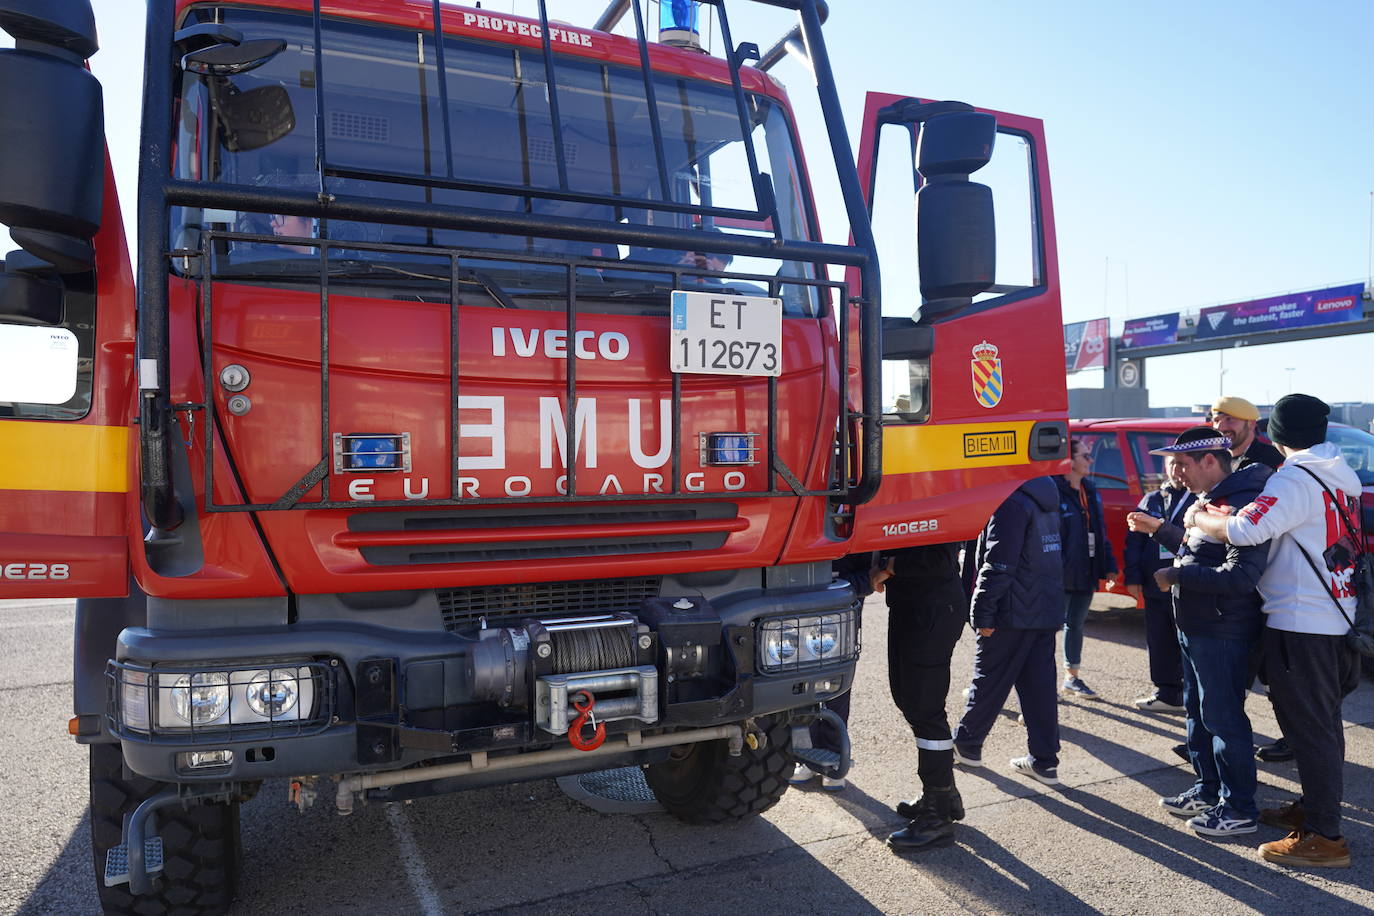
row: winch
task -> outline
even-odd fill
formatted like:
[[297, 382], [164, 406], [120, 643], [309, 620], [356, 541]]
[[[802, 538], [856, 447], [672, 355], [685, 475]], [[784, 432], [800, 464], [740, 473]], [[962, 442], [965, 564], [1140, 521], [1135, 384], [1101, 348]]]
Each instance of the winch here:
[[[651, 725], [659, 720], [658, 670], [654, 663], [657, 647], [656, 634], [630, 614], [599, 615], [522, 621], [519, 625], [484, 629], [467, 657], [467, 678], [473, 699], [491, 701], [506, 709], [532, 708], [536, 726], [553, 735], [565, 735], [574, 720], [604, 723], [630, 719]], [[583, 693], [593, 702], [577, 702]]]

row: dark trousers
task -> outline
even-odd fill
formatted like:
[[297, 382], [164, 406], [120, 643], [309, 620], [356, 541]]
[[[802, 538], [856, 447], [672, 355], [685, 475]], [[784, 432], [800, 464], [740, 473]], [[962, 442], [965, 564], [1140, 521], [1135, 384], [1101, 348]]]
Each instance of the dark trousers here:
[[979, 752], [1012, 688], [1016, 688], [1026, 729], [1028, 751], [1041, 767], [1057, 767], [1060, 747], [1055, 655], [1056, 630], [1023, 630], [999, 628], [990, 637], [977, 637], [972, 689], [954, 739], [958, 745]]
[[1218, 638], [1180, 633], [1184, 675], [1184, 701], [1187, 717], [1187, 745], [1202, 797], [1206, 800], [1220, 800], [1242, 817], [1255, 818], [1258, 814], [1255, 802], [1256, 774], [1251, 725], [1244, 708], [1252, 640]]
[[[1158, 696], [1162, 701], [1176, 705], [1183, 705], [1183, 667], [1178, 633], [1174, 621], [1170, 596], [1165, 593], [1157, 592], [1157, 598], [1147, 591], [1145, 599], [1145, 615], [1147, 648], [1150, 677]], [[1143, 587], [1148, 590], [1154, 590], [1154, 582], [1149, 582]]]
[[1266, 628], [1263, 635], [1265, 668], [1269, 682], [1270, 695], [1281, 730], [1294, 750], [1302, 791], [1302, 803], [1308, 827], [1331, 838], [1340, 836], [1340, 806], [1343, 795], [1343, 773], [1345, 738], [1341, 710], [1342, 699], [1358, 686], [1360, 663], [1358, 653], [1347, 645], [1343, 636], [1304, 634]]
[[888, 671], [891, 696], [913, 731], [918, 751], [918, 775], [924, 789], [942, 789], [954, 785], [952, 738], [946, 710], [952, 652], [967, 624], [968, 604], [959, 578], [952, 577], [942, 582], [890, 579], [885, 593], [888, 607]]

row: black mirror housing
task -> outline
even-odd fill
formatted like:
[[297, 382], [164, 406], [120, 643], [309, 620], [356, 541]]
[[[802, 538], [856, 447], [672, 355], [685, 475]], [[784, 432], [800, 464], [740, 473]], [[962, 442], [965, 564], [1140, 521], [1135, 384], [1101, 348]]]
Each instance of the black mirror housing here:
[[0, 51], [0, 85], [15, 88], [0, 95], [0, 221], [16, 231], [33, 230], [89, 240], [100, 227], [104, 176], [103, 96], [97, 79], [79, 64], [54, 56], [30, 50]]
[[51, 326], [59, 325], [63, 318], [64, 289], [60, 281], [52, 276], [20, 271], [11, 272], [0, 270], [0, 322], [17, 324]]
[[94, 55], [98, 49], [98, 44], [95, 20], [90, 0], [0, 0], [0, 27], [18, 41], [35, 43], [59, 49], [84, 60]]
[[944, 110], [933, 115], [921, 125], [915, 166], [925, 181], [917, 195], [917, 241], [922, 299], [921, 320], [967, 308], [975, 296], [994, 286], [996, 274], [996, 232], [992, 189], [968, 179], [991, 160], [996, 136], [996, 118], [975, 110]]
[[921, 127], [917, 157], [917, 168], [921, 175], [928, 180], [938, 176], [961, 175], [966, 177], [986, 165], [991, 160], [996, 134], [996, 121], [992, 115], [975, 111], [960, 111], [940, 114], [930, 119]]
[[220, 141], [228, 151], [235, 152], [253, 150], [269, 145], [292, 131], [296, 124], [293, 107], [288, 93], [280, 86], [269, 85], [242, 92], [217, 93], [217, 107], [221, 120]]
[[990, 288], [995, 282], [996, 243], [993, 199], [990, 187], [965, 180], [944, 179], [927, 182], [917, 195], [917, 237], [923, 318], [965, 307], [971, 303], [972, 297]]
[[885, 316], [882, 323], [883, 331], [882, 356], [884, 360], [921, 359], [930, 357], [934, 349], [934, 331], [931, 327], [917, 324], [910, 318], [895, 316]]
[[256, 39], [237, 43], [226, 42], [198, 49], [184, 55], [181, 62], [182, 69], [199, 74], [226, 77], [250, 71], [264, 64], [285, 49], [286, 41], [271, 39]]

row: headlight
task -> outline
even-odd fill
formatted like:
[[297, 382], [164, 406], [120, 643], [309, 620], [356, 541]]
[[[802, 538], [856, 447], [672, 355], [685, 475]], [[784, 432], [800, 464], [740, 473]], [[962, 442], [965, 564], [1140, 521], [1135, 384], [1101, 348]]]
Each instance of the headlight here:
[[221, 670], [203, 671], [168, 668], [140, 668], [132, 664], [112, 662], [116, 684], [114, 696], [118, 704], [117, 732], [125, 730], [147, 733], [174, 733], [212, 729], [229, 731], [267, 726], [290, 725], [298, 728], [307, 722], [319, 725], [320, 702], [328, 702], [329, 694], [323, 690], [330, 667], [327, 663], [294, 661], [269, 668], [258, 667], [264, 662]]
[[272, 669], [270, 674], [266, 671], [259, 671], [251, 678], [246, 691], [247, 703], [252, 711], [262, 717], [272, 719], [281, 718], [296, 706], [299, 691], [297, 673], [295, 669]]
[[174, 682], [170, 694], [172, 710], [181, 720], [195, 727], [210, 725], [223, 716], [228, 710], [230, 701], [229, 676], [227, 672], [204, 672], [178, 677]]
[[762, 645], [766, 662], [779, 666], [790, 664], [795, 660], [797, 653], [797, 632], [795, 628], [778, 627], [765, 629], [762, 633]]
[[807, 649], [812, 655], [818, 658], [824, 658], [832, 654], [839, 645], [839, 627], [834, 624], [820, 623], [807, 627], [805, 631], [805, 641]]
[[856, 611], [851, 610], [827, 614], [763, 619], [758, 624], [758, 648], [760, 669], [766, 672], [807, 669], [825, 664], [851, 660], [858, 655], [858, 621]]

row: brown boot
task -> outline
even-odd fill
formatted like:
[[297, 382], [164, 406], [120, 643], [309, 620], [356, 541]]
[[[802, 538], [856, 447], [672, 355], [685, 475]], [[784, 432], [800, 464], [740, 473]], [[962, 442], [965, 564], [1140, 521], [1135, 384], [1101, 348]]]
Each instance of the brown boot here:
[[1258, 819], [1262, 824], [1283, 829], [1289, 832], [1301, 832], [1306, 825], [1306, 816], [1300, 798], [1276, 808], [1261, 809]]
[[1308, 831], [1295, 831], [1283, 839], [1263, 844], [1258, 847], [1259, 855], [1266, 860], [1286, 865], [1300, 867], [1348, 867], [1350, 863], [1349, 847], [1344, 837], [1332, 841], [1317, 833]]

